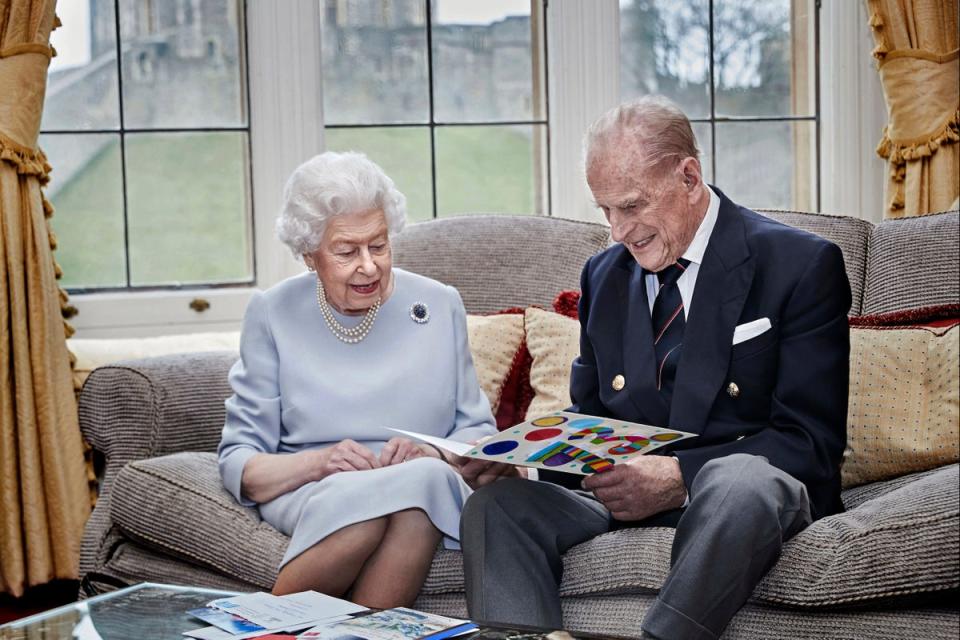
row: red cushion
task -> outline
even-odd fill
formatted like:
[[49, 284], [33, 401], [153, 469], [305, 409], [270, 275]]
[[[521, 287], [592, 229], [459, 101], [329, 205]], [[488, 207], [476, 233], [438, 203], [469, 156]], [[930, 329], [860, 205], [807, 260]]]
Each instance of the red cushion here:
[[[530, 382], [530, 370], [532, 363], [532, 357], [524, 340], [514, 356], [512, 364], [501, 391], [500, 403], [495, 418], [498, 430], [502, 430], [522, 422], [534, 394]], [[520, 307], [512, 307], [497, 312], [491, 315], [510, 314], [524, 314], [524, 309]]]
[[553, 305], [554, 311], [560, 314], [574, 319], [578, 319], [578, 305], [580, 297], [580, 291], [561, 291], [554, 300]]
[[849, 317], [849, 326], [870, 327], [949, 327], [960, 323], [960, 304], [943, 304], [872, 315]]

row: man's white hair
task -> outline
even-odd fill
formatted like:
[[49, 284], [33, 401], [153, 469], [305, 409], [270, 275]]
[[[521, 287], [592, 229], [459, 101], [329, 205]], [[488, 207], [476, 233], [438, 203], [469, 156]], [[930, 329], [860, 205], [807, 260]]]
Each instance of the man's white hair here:
[[584, 167], [587, 171], [598, 159], [622, 148], [628, 153], [635, 153], [638, 146], [642, 150], [643, 158], [634, 158], [650, 169], [664, 163], [672, 167], [687, 157], [699, 158], [699, 150], [689, 120], [679, 107], [663, 96], [651, 95], [629, 103], [622, 104], [606, 112], [589, 127], [584, 137], [583, 150]]
[[297, 259], [313, 252], [319, 247], [327, 221], [332, 216], [356, 214], [378, 209], [383, 209], [390, 235], [400, 232], [406, 223], [406, 198], [379, 166], [359, 152], [325, 152], [309, 159], [294, 170], [284, 187], [283, 206], [276, 222], [276, 232], [279, 239], [286, 244]]

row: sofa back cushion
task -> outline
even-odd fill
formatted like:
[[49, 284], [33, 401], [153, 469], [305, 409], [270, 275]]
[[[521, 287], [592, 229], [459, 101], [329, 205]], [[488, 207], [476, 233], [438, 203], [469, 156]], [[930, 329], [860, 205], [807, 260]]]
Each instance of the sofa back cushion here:
[[534, 395], [525, 415], [525, 420], [530, 420], [545, 414], [566, 409], [571, 405], [570, 390], [571, 363], [580, 353], [579, 343], [580, 327], [579, 321], [573, 318], [539, 308], [527, 308], [525, 315], [525, 325], [527, 346], [532, 356], [532, 363], [530, 373], [530, 382]]
[[519, 314], [499, 314], [495, 315], [467, 315], [468, 338], [475, 369], [481, 388], [488, 399], [493, 413], [497, 414], [507, 381], [524, 340], [524, 317]]
[[491, 313], [509, 307], [524, 307], [535, 304], [548, 307], [555, 296], [563, 289], [578, 289], [580, 272], [587, 258], [608, 246], [609, 230], [606, 225], [547, 217], [486, 215], [445, 218], [411, 225], [392, 241], [395, 265], [435, 279], [458, 288], [468, 313]]
[[844, 256], [845, 266], [851, 288], [852, 300], [850, 315], [859, 315], [863, 313], [862, 306], [867, 260], [867, 248], [873, 225], [867, 221], [847, 216], [839, 216], [779, 210], [766, 210], [760, 209], [759, 213], [783, 223], [818, 235], [838, 245]]
[[960, 302], [960, 213], [954, 211], [917, 217], [885, 221], [875, 227], [869, 242], [866, 280], [862, 314], [874, 314]]
[[850, 389], [848, 415], [848, 439], [842, 471], [843, 484], [846, 488], [960, 461], [960, 402], [957, 391], [960, 386], [960, 325], [949, 327], [926, 328], [916, 327], [851, 327]]

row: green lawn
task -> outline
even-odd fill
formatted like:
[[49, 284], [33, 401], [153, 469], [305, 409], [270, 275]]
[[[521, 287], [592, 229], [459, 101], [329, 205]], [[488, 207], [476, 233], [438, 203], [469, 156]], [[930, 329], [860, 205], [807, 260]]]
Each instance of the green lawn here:
[[[440, 216], [477, 212], [534, 213], [534, 180], [532, 168], [533, 149], [531, 140], [520, 131], [521, 127], [442, 127], [437, 129], [436, 137], [438, 194], [437, 201]], [[363, 152], [380, 165], [407, 197], [410, 221], [424, 220], [433, 217], [430, 183], [430, 142], [427, 128], [401, 128], [326, 129], [326, 148], [338, 151], [354, 150]]]
[[[246, 197], [245, 139], [241, 133], [204, 133], [200, 134], [139, 134], [126, 137], [128, 214], [131, 282], [136, 285], [192, 283], [249, 279]], [[52, 222], [60, 244], [55, 256], [64, 270], [64, 286], [124, 286], [123, 222], [119, 143], [100, 150], [52, 199], [56, 212]]]
[[[245, 136], [234, 133], [198, 133], [190, 134], [131, 134], [126, 137], [128, 224], [131, 279], [133, 285], [164, 285], [243, 280], [251, 277], [246, 199]], [[119, 142], [102, 147], [52, 198], [56, 211], [52, 223], [60, 241], [56, 256], [64, 271], [63, 285], [69, 287], [125, 286], [123, 201]], [[479, 212], [534, 213], [533, 145], [518, 127], [443, 127], [436, 134], [439, 215]], [[332, 129], [326, 132], [327, 147], [334, 150], [361, 150], [384, 168], [407, 197], [410, 222], [433, 218], [429, 132], [419, 128]], [[50, 158], [56, 172], [56, 156]]]

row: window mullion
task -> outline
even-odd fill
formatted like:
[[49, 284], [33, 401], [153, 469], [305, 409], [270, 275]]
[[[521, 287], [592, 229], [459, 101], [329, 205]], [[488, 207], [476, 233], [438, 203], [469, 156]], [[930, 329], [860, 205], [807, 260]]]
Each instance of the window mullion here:
[[120, 22], [119, 0], [114, 0], [116, 61], [118, 89], [118, 107], [121, 179], [123, 226], [123, 241], [125, 286], [130, 288], [132, 281], [131, 277], [128, 208], [126, 144], [123, 79], [121, 29]]
[[428, 100], [428, 122], [430, 138], [431, 187], [432, 209], [433, 218], [438, 218], [437, 185], [436, 158], [436, 125], [435, 110], [434, 77], [433, 46], [432, 42], [433, 34], [433, 25], [432, 4], [431, 0], [424, 0], [426, 15], [426, 40]]

